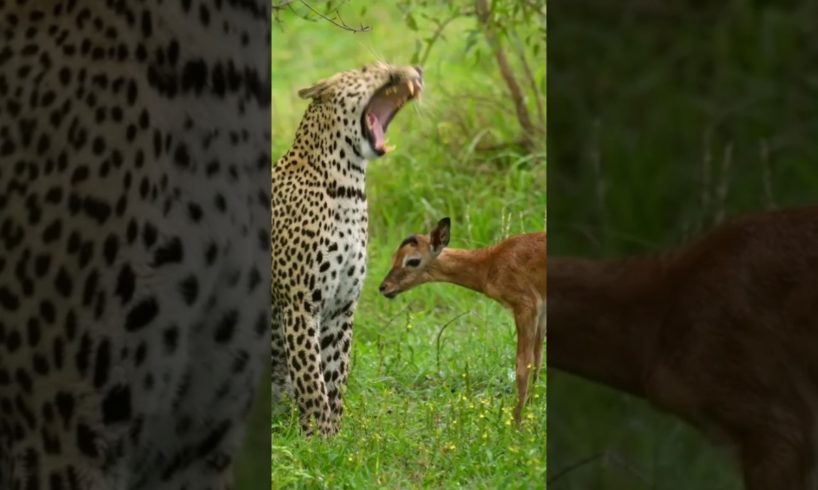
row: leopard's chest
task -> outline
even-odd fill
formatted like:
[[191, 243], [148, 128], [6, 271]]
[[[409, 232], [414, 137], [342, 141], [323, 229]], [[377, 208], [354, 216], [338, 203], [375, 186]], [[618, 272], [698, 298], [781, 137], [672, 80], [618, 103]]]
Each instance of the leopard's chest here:
[[367, 203], [363, 194], [345, 192], [343, 196], [330, 197], [332, 211], [330, 220], [326, 248], [327, 252], [325, 265], [326, 299], [324, 310], [330, 313], [342, 308], [351, 302], [357, 302], [361, 291], [366, 273], [367, 260], [368, 226]]
[[366, 260], [368, 213], [363, 172], [355, 174], [353, 169], [363, 169], [365, 164], [347, 165], [336, 158], [306, 158], [296, 149], [291, 149], [277, 164], [273, 172], [272, 192], [273, 196], [272, 227], [273, 252], [278, 254], [279, 259], [273, 261], [273, 296], [278, 301], [295, 296], [301, 290], [308, 298], [311, 306], [323, 316], [331, 316], [340, 309], [357, 302], [366, 272]]

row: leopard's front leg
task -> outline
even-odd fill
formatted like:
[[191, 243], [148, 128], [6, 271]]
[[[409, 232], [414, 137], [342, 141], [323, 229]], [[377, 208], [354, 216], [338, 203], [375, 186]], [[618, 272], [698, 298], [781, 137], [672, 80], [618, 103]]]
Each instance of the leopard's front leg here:
[[281, 402], [286, 394], [293, 400], [294, 398], [287, 359], [287, 351], [285, 347], [285, 339], [284, 335], [282, 309], [279, 307], [274, 298], [272, 309], [271, 355], [271, 393], [272, 397], [271, 401], [273, 414], [279, 413], [285, 405]]
[[319, 337], [319, 319], [310, 312], [291, 304], [285, 307], [282, 313], [288, 371], [300, 413], [301, 430], [307, 435], [313, 435], [316, 424], [320, 434], [327, 437], [338, 431], [333, 425], [327, 388], [323, 374]]
[[341, 418], [343, 414], [343, 396], [346, 389], [350, 366], [350, 352], [352, 337], [355, 306], [351, 302], [346, 309], [338, 312], [326, 322], [327, 327], [321, 337], [321, 353], [324, 379], [326, 383], [331, 413], [331, 422], [336, 431], [339, 429]]

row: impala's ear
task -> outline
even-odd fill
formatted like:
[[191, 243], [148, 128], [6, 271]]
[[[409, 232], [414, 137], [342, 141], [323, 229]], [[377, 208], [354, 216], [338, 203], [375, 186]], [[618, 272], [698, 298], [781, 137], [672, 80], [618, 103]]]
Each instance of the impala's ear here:
[[439, 221], [435, 229], [430, 233], [432, 248], [435, 253], [439, 253], [442, 249], [448, 245], [450, 238], [450, 220], [448, 216]]

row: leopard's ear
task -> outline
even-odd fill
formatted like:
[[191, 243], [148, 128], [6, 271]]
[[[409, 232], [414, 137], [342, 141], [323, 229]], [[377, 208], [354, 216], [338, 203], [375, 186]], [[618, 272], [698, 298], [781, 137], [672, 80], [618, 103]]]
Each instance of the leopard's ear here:
[[325, 80], [319, 82], [312, 86], [307, 88], [301, 89], [298, 92], [299, 97], [306, 99], [316, 99], [321, 97], [325, 91], [327, 84]]
[[326, 99], [331, 95], [333, 87], [339, 75], [335, 75], [335, 76], [322, 80], [310, 87], [299, 90], [298, 95], [304, 99], [311, 99], [315, 101], [320, 101]]
[[328, 99], [333, 94], [333, 89], [347, 73], [339, 73], [322, 80], [314, 84], [313, 86], [299, 90], [298, 95], [304, 99], [311, 99], [315, 101], [320, 101]]

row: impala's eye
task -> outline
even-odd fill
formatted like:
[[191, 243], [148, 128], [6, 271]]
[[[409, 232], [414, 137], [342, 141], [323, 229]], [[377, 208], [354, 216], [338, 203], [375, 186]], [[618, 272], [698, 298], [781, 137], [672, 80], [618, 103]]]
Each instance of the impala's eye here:
[[414, 268], [419, 266], [421, 262], [421, 260], [417, 258], [410, 258], [412, 259], [408, 259], [405, 263], [405, 266], [408, 267]]

